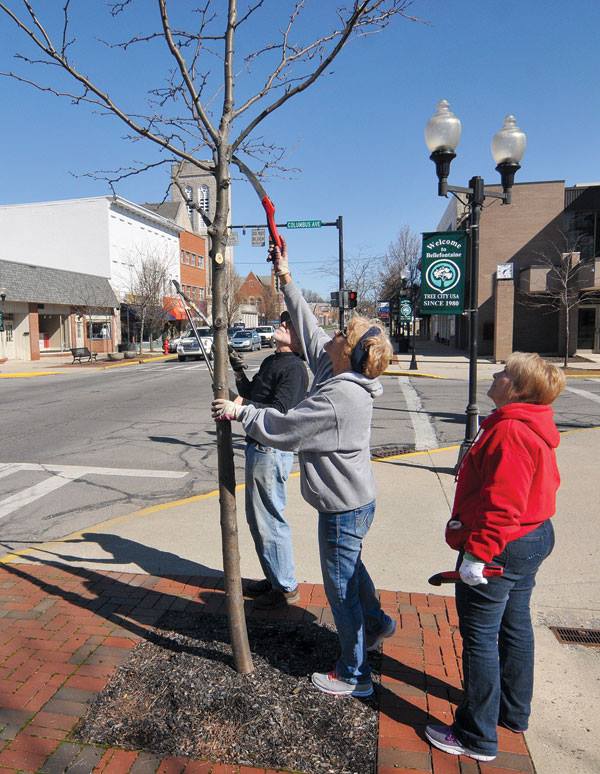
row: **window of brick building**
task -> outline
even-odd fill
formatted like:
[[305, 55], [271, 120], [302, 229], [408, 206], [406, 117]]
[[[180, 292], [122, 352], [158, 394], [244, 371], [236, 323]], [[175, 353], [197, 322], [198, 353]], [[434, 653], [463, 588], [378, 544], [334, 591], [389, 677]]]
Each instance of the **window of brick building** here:
[[195, 266], [196, 264], [196, 257], [194, 254], [190, 254], [190, 264], [191, 266]]
[[198, 205], [204, 212], [208, 214], [209, 212], [210, 199], [209, 198], [209, 190], [208, 185], [202, 185], [198, 187]]

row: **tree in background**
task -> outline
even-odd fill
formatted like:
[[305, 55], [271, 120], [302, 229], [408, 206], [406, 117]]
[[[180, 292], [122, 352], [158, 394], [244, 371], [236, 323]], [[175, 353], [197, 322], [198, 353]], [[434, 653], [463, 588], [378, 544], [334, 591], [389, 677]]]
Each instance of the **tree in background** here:
[[556, 238], [548, 241], [543, 249], [535, 252], [535, 263], [530, 267], [530, 271], [541, 268], [545, 276], [544, 289], [537, 291], [525, 291], [517, 288], [517, 297], [518, 303], [547, 313], [558, 312], [561, 323], [558, 334], [562, 339], [560, 348], [563, 352], [563, 366], [567, 369], [571, 342], [571, 316], [574, 310], [587, 301], [598, 300], [598, 293], [584, 288], [593, 286], [593, 262], [581, 260], [581, 254], [579, 250], [581, 240], [559, 229]]
[[403, 225], [394, 241], [389, 245], [379, 270], [379, 296], [381, 300], [396, 302], [401, 296], [410, 299], [412, 305], [413, 331], [416, 322], [417, 306], [420, 284], [421, 239], [408, 225]]
[[139, 352], [142, 353], [143, 340], [146, 332], [149, 336], [151, 352], [153, 348], [153, 336], [161, 334], [168, 317], [168, 312], [164, 305], [163, 299], [168, 293], [169, 284], [172, 273], [172, 262], [168, 257], [155, 252], [149, 252], [140, 251], [134, 261], [132, 266], [127, 294], [137, 312], [140, 326], [139, 337]]
[[[227, 292], [226, 249], [232, 164], [253, 181], [281, 162], [283, 149], [254, 135], [266, 119], [329, 72], [340, 52], [353, 38], [380, 31], [397, 17], [405, 17], [412, 0], [358, 0], [313, 4], [308, 11], [304, 0], [279, 0], [276, 4], [258, 0], [204, 0], [200, 6], [169, 0], [157, 0], [153, 4], [131, 0], [113, 0], [106, 5], [115, 22], [117, 39], [109, 43], [99, 40], [97, 30], [70, 0], [60, 4], [31, 0], [1, 0], [0, 12], [13, 27], [10, 43], [22, 42], [26, 48], [18, 54], [18, 66], [34, 69], [35, 75], [14, 70], [3, 74], [123, 122], [140, 155], [141, 139], [161, 152], [149, 161], [118, 170], [104, 177], [111, 186], [132, 175], [166, 164], [188, 162], [215, 177], [217, 192], [214, 220], [197, 207], [210, 236], [215, 347], [215, 396], [228, 397]], [[230, 422], [217, 424], [218, 467], [226, 599], [236, 669], [247, 673], [253, 669], [244, 618], [235, 504], [235, 479]], [[144, 85], [146, 77], [162, 65], [164, 74], [162, 82]], [[97, 60], [90, 55], [97, 46], [108, 46]]]
[[312, 304], [317, 303], [327, 303], [326, 299], [323, 298], [321, 294], [313, 290], [302, 288], [301, 292], [303, 296], [307, 302]]

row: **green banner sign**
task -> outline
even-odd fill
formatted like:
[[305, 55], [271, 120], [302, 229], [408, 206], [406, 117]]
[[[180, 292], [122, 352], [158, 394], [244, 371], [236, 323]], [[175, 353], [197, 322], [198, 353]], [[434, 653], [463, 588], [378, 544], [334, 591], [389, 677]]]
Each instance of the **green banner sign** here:
[[289, 229], [314, 228], [318, 228], [322, 227], [322, 220], [303, 220], [299, 221], [288, 221], [285, 226]]
[[407, 299], [401, 299], [399, 306], [399, 314], [400, 320], [404, 321], [408, 321], [412, 320], [413, 313], [413, 309], [411, 301]]
[[423, 234], [421, 272], [420, 310], [422, 314], [437, 314], [448, 315], [461, 314], [464, 307], [464, 279], [467, 245], [467, 234], [463, 231], [433, 232]]

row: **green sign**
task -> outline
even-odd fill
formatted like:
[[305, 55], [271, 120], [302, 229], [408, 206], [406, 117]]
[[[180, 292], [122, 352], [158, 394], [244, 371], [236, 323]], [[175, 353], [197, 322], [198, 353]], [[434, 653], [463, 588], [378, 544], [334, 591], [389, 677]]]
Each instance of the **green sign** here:
[[464, 277], [467, 246], [467, 234], [463, 231], [431, 232], [423, 234], [421, 270], [420, 310], [422, 314], [435, 314], [448, 315], [461, 314], [464, 307]]
[[285, 226], [289, 229], [316, 228], [322, 227], [322, 220], [302, 220], [300, 221], [288, 221]]
[[408, 321], [412, 320], [413, 313], [413, 309], [411, 301], [407, 299], [401, 299], [399, 306], [399, 312], [400, 320], [404, 321]]

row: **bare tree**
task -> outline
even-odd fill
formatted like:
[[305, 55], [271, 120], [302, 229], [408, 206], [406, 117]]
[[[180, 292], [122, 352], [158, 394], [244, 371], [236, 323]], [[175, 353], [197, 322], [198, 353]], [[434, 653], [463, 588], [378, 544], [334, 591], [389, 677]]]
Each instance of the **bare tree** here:
[[307, 302], [312, 304], [317, 303], [326, 303], [326, 302], [322, 295], [315, 291], [310, 289], [302, 288], [301, 291], [303, 296]]
[[[356, 256], [346, 258], [344, 264], [344, 287], [357, 292], [357, 305], [354, 312], [369, 317], [376, 316], [379, 287], [379, 280], [376, 265], [376, 259], [371, 256], [366, 256], [361, 253]], [[339, 279], [337, 263], [328, 262], [320, 269], [320, 273], [329, 277]]]
[[172, 270], [171, 262], [168, 257], [155, 252], [148, 253], [141, 251], [134, 260], [131, 271], [128, 295], [136, 309], [140, 320], [139, 352], [142, 353], [144, 333], [148, 330], [151, 351], [153, 347], [153, 336], [157, 331], [161, 331], [167, 319], [168, 313], [164, 306], [164, 298], [167, 294]]
[[535, 252], [535, 263], [529, 268], [530, 272], [541, 274], [541, 285], [539, 291], [535, 286], [524, 289], [519, 288], [517, 297], [520, 304], [547, 312], [558, 312], [563, 323], [559, 334], [562, 339], [560, 349], [564, 349], [563, 366], [567, 369], [571, 342], [571, 314], [580, 304], [592, 299], [597, 299], [598, 293], [584, 288], [594, 284], [591, 275], [594, 269], [593, 265], [589, 262], [581, 260], [581, 254], [578, 249], [580, 240], [571, 237], [569, 233], [558, 229], [556, 238], [548, 242], [543, 249]]
[[[334, 4], [317, 4], [311, 12], [304, 0], [283, 0], [273, 5], [261, 0], [203, 0], [199, 7], [167, 0], [155, 0], [155, 15], [151, 15], [148, 4], [130, 0], [113, 0], [106, 5], [116, 22], [118, 36], [124, 28], [138, 33], [109, 44], [112, 59], [146, 45], [150, 61], [164, 65], [164, 81], [140, 95], [141, 67], [113, 61], [107, 73], [98, 72], [98, 60], [87, 59], [96, 42], [96, 29], [88, 26], [85, 14], [71, 15], [72, 0], [61, 3], [44, 3], [40, 0], [0, 0], [0, 11], [14, 27], [11, 43], [23, 39], [27, 49], [17, 55], [19, 64], [45, 73], [43, 81], [15, 69], [3, 73], [31, 86], [117, 118], [127, 127], [129, 140], [150, 142], [163, 153], [154, 160], [116, 171], [106, 178], [111, 185], [154, 166], [186, 161], [215, 176], [217, 191], [214, 219], [199, 211], [210, 237], [215, 343], [215, 395], [228, 396], [227, 317], [224, 303], [227, 281], [225, 255], [232, 163], [255, 185], [259, 176], [278, 164], [284, 150], [253, 135], [268, 117], [328, 73], [333, 62], [352, 38], [380, 31], [400, 15], [407, 19], [411, 0], [349, 0]], [[253, 670], [243, 612], [235, 504], [235, 480], [230, 422], [220, 422], [217, 427], [221, 520], [226, 598], [236, 668], [243, 673]], [[128, 105], [124, 97], [123, 78], [132, 73], [132, 92]], [[71, 90], [66, 86], [65, 73], [76, 84]], [[305, 40], [308, 31], [317, 29], [316, 38]], [[116, 83], [104, 83], [114, 73]]]
[[84, 322], [84, 331], [83, 344], [86, 345], [86, 337], [90, 350], [93, 350], [92, 340], [94, 337], [93, 331], [94, 327], [94, 323], [99, 323], [98, 317], [102, 320], [102, 325], [108, 333], [113, 323], [113, 307], [118, 304], [116, 296], [110, 308], [106, 292], [100, 289], [92, 283], [87, 283], [85, 287], [81, 291], [81, 304], [73, 307], [76, 316]]
[[391, 300], [398, 297], [402, 291], [412, 288], [418, 289], [420, 285], [420, 269], [421, 241], [418, 235], [407, 225], [403, 225], [400, 230], [394, 242], [390, 244], [383, 260], [379, 273], [380, 289], [379, 288], [380, 297], [385, 300]]

